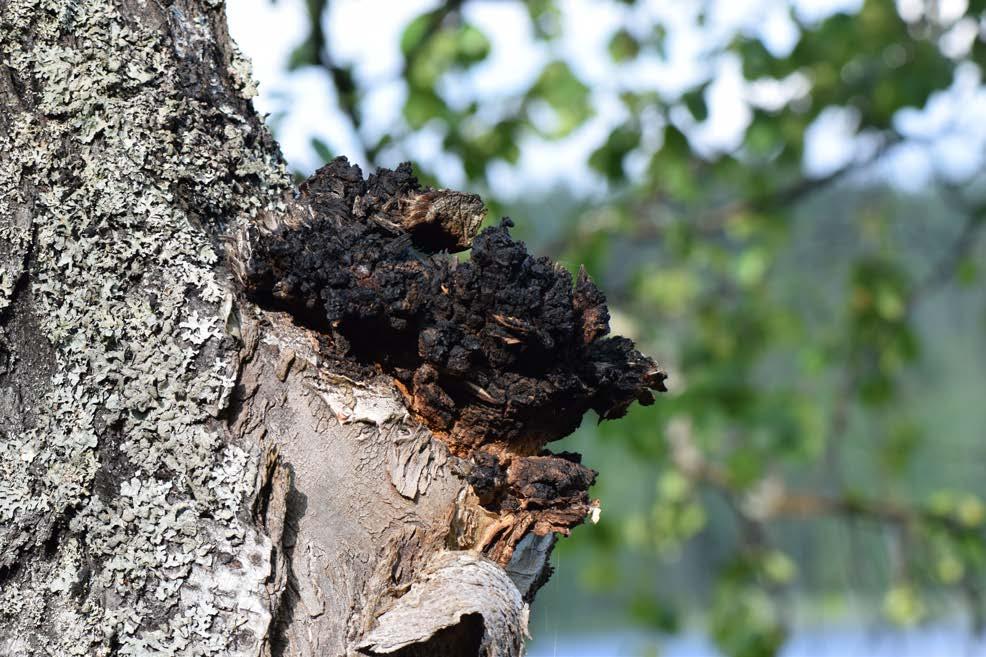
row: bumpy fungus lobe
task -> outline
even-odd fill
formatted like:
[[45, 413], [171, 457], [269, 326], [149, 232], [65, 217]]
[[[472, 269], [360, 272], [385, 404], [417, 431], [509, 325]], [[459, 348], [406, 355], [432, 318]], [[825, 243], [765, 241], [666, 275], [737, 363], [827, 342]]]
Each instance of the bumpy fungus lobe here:
[[473, 465], [467, 479], [479, 497], [481, 504], [489, 510], [518, 515], [532, 511], [553, 527], [570, 527], [582, 521], [590, 504], [587, 491], [595, 482], [598, 472], [581, 465], [581, 455], [567, 452], [553, 454], [545, 450], [539, 456], [509, 457], [509, 465], [505, 466], [497, 456], [484, 451], [477, 451], [473, 457]]
[[[478, 450], [499, 456], [492, 479], [505, 479], [505, 490], [476, 491], [491, 504], [508, 511], [559, 506], [549, 498], [585, 507], [594, 473], [571, 459], [537, 456], [546, 442], [571, 434], [589, 408], [605, 419], [623, 416], [631, 402], [653, 403], [652, 390], [664, 390], [665, 375], [626, 338], [607, 336], [609, 319], [604, 296], [582, 269], [574, 283], [570, 274], [546, 258], [534, 258], [508, 234], [509, 218], [475, 236], [485, 211], [477, 196], [421, 188], [407, 164], [373, 174], [364, 182], [360, 169], [340, 157], [320, 170], [301, 186], [301, 199], [312, 215], [247, 229], [248, 257], [242, 262], [244, 287], [255, 302], [287, 312], [322, 335], [323, 350], [342, 367], [376, 367], [393, 376], [412, 410], [461, 457], [475, 456]], [[471, 259], [461, 263], [445, 251], [465, 249], [472, 243]]]

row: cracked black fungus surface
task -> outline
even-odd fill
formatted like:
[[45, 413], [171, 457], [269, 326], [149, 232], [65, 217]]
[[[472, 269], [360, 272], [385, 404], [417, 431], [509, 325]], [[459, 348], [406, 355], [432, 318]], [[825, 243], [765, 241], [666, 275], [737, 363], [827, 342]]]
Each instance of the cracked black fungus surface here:
[[554, 510], [559, 513], [572, 512], [571, 524], [576, 524], [584, 518], [590, 503], [587, 491], [595, 482], [598, 472], [581, 464], [581, 455], [568, 452], [554, 453], [544, 450], [536, 456], [508, 457], [509, 463], [505, 464], [495, 455], [479, 450], [473, 456], [470, 470], [466, 477], [483, 506], [491, 510], [511, 512]]
[[[339, 361], [377, 367], [397, 379], [411, 409], [460, 453], [470, 453], [481, 445], [504, 445], [516, 454], [536, 454], [544, 443], [570, 434], [590, 408], [606, 419], [622, 416], [634, 400], [646, 405], [654, 401], [650, 390], [664, 390], [664, 374], [626, 338], [608, 336], [608, 316], [603, 295], [582, 270], [576, 279], [548, 259], [529, 256], [523, 243], [511, 239], [509, 219], [483, 231], [473, 240], [470, 260], [461, 263], [441, 250], [458, 241], [468, 219], [458, 215], [460, 203], [446, 203], [424, 230], [406, 220], [410, 213], [421, 215], [421, 204], [442, 202], [444, 192], [420, 188], [408, 165], [372, 174], [365, 182], [359, 169], [340, 158], [320, 170], [301, 186], [301, 200], [311, 207], [313, 218], [248, 235], [252, 253], [245, 264], [247, 293], [256, 303], [288, 312], [321, 334], [327, 351]], [[476, 211], [468, 196], [464, 213]]]

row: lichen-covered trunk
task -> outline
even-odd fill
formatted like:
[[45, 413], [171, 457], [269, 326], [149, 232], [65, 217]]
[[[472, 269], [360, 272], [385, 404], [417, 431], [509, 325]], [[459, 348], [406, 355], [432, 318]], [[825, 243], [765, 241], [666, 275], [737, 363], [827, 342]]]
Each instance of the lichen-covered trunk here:
[[[340, 159], [293, 191], [274, 143], [252, 109], [249, 68], [230, 41], [219, 0], [0, 0], [0, 655], [520, 655], [530, 601], [544, 579], [555, 532], [566, 533], [594, 510], [586, 491], [596, 475], [571, 455], [550, 455], [543, 444], [569, 432], [587, 409], [618, 417], [634, 399], [647, 403], [664, 376], [625, 340], [608, 337], [603, 297], [584, 274], [576, 281], [510, 239], [506, 225], [476, 235], [483, 207], [474, 196], [421, 188], [405, 167], [369, 177]], [[462, 264], [446, 253], [473, 245], [472, 258]]]

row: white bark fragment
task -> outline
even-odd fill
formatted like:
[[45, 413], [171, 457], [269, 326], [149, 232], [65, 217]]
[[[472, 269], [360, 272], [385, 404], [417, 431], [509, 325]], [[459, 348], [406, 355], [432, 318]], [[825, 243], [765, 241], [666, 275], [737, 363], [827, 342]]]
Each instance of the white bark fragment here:
[[[376, 654], [391, 654], [413, 644], [425, 643], [440, 631], [458, 624], [468, 615], [476, 614], [482, 617], [483, 633], [479, 657], [516, 657], [523, 654], [523, 638], [527, 631], [528, 609], [516, 587], [498, 565], [472, 552], [442, 552], [437, 554], [421, 571], [408, 593], [398, 600], [395, 605], [378, 619], [378, 623], [358, 648]], [[513, 641], [504, 641], [504, 637], [514, 637]]]
[[401, 402], [392, 391], [375, 389], [341, 377], [331, 377], [330, 381], [336, 384], [319, 388], [319, 395], [332, 411], [341, 424], [360, 422], [380, 426], [393, 419], [406, 415], [406, 411]]

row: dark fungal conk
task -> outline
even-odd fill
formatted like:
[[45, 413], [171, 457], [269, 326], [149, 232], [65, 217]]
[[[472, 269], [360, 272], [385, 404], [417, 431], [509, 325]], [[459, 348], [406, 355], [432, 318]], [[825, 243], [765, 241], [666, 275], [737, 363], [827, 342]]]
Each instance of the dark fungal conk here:
[[[477, 196], [420, 187], [408, 164], [363, 178], [360, 169], [339, 157], [317, 172], [300, 187], [300, 212], [252, 225], [237, 237], [232, 264], [248, 296], [262, 307], [284, 311], [316, 333], [328, 366], [360, 377], [379, 370], [393, 377], [409, 408], [462, 460], [464, 474], [483, 507], [499, 515], [495, 532], [480, 549], [503, 564], [526, 533], [568, 532], [592, 511], [588, 490], [597, 475], [572, 455], [553, 455], [542, 449], [546, 443], [575, 431], [585, 412], [593, 408], [603, 420], [622, 416], [631, 402], [653, 403], [652, 390], [664, 391], [665, 374], [626, 338], [607, 337], [609, 317], [603, 295], [582, 269], [574, 282], [570, 274], [546, 258], [535, 258], [509, 236], [510, 219], [476, 234], [486, 211]], [[463, 263], [447, 253], [472, 246], [471, 258]]]
[[[395, 378], [411, 409], [457, 453], [465, 457], [483, 445], [521, 455], [537, 454], [545, 443], [571, 434], [589, 408], [605, 419], [622, 416], [634, 400], [650, 405], [653, 390], [664, 390], [665, 375], [626, 338], [607, 336], [609, 318], [603, 295], [582, 269], [573, 285], [571, 274], [545, 258], [535, 258], [509, 236], [510, 219], [475, 235], [486, 210], [477, 196], [421, 188], [407, 163], [393, 171], [382, 169], [364, 181], [360, 169], [339, 157], [301, 184], [301, 201], [309, 206], [312, 217], [285, 221], [271, 228], [253, 227], [247, 237], [249, 255], [241, 262], [243, 283], [249, 296], [261, 305], [286, 311], [322, 335], [325, 349], [337, 360], [376, 366]], [[472, 243], [471, 258], [462, 263], [445, 251], [465, 249]]]
[[587, 491], [598, 475], [596, 471], [581, 465], [581, 455], [565, 452], [553, 454], [545, 450], [540, 455], [509, 459], [509, 465], [505, 466], [497, 456], [484, 451], [477, 451], [472, 458], [473, 467], [466, 477], [484, 507], [500, 512], [513, 513], [533, 512], [543, 517], [548, 515], [554, 531], [577, 524], [584, 518], [590, 505]]

